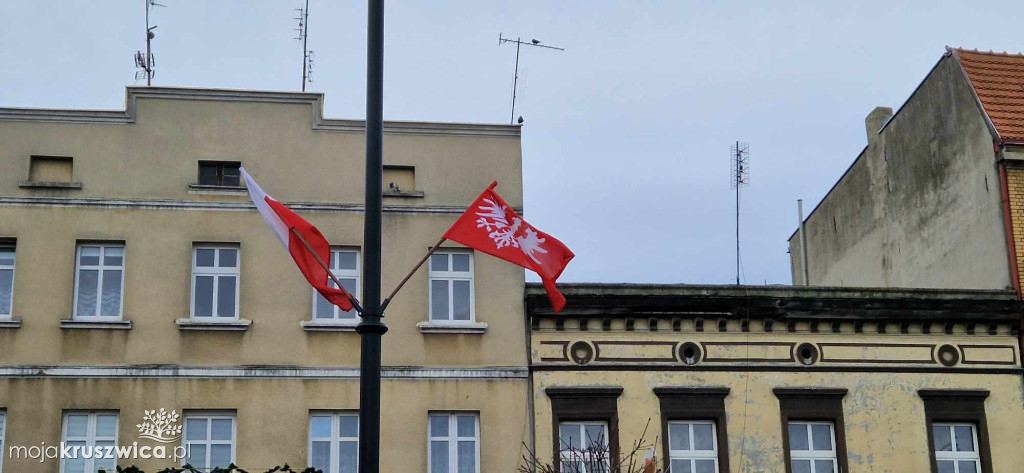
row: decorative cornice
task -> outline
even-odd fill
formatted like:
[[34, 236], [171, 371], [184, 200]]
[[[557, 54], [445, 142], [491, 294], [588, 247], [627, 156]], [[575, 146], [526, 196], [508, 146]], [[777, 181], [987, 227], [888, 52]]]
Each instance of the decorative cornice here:
[[848, 389], [844, 388], [807, 387], [779, 387], [772, 390], [775, 396], [779, 398], [825, 397], [843, 397], [848, 393]]
[[619, 397], [623, 391], [623, 388], [619, 386], [604, 386], [582, 387], [560, 387], [557, 386], [545, 388], [545, 393], [552, 398], [563, 398], [567, 397], [576, 398], [596, 398]]
[[[161, 99], [166, 100], [301, 104], [311, 105], [314, 131], [359, 133], [365, 133], [365, 120], [329, 119], [323, 117], [324, 94], [308, 93], [220, 89], [177, 88], [165, 87], [126, 87], [126, 109], [114, 111], [12, 108], [0, 108], [0, 121], [22, 121], [79, 124], [130, 124], [136, 122], [137, 99]], [[471, 136], [496, 136], [519, 137], [522, 128], [518, 125], [460, 123], [413, 121], [384, 121], [384, 134], [456, 135]]]
[[987, 398], [990, 394], [990, 390], [980, 389], [922, 389], [917, 392], [922, 399], [960, 399], [964, 398], [983, 399]]
[[[120, 199], [40, 197], [0, 196], [0, 207], [43, 207], [121, 209], [168, 210], [235, 211], [255, 211], [255, 207], [250, 201], [238, 202], [212, 201]], [[291, 210], [302, 212], [312, 212], [364, 214], [363, 204], [354, 204], [315, 202], [284, 202]], [[390, 214], [431, 214], [458, 215], [465, 212], [466, 207], [456, 206], [412, 206], [384, 205], [383, 212]]]
[[[0, 377], [37, 378], [203, 378], [226, 379], [358, 379], [360, 370], [356, 368], [338, 368], [275, 366], [204, 367], [172, 365], [85, 366], [18, 365], [14, 366], [0, 366]], [[382, 379], [468, 379], [523, 380], [528, 379], [528, 369], [524, 367], [481, 367], [477, 368], [384, 366], [382, 370]]]

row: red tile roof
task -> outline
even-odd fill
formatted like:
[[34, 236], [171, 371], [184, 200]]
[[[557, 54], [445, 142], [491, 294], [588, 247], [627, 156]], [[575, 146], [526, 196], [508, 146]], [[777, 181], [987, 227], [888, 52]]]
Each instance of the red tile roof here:
[[1003, 141], [1024, 141], [1024, 55], [992, 52], [982, 52], [975, 50], [954, 49], [955, 53], [958, 57], [984, 109]]

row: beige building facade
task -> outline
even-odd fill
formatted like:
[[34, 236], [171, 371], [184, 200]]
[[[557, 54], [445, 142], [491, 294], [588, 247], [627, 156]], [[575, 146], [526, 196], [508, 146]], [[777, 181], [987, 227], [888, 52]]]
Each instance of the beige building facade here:
[[560, 473], [592, 472], [587, 445], [606, 448], [615, 462], [638, 465], [653, 454], [661, 471], [682, 472], [1003, 472], [1018, 471], [1024, 462], [1024, 403], [1017, 333], [1022, 308], [1013, 291], [962, 291], [732, 286], [566, 284], [560, 287], [568, 302], [566, 310], [555, 317], [541, 287], [528, 284], [526, 302], [531, 325], [530, 346], [536, 458], [543, 462], [560, 465]]
[[[13, 458], [9, 447], [53, 446], [62, 442], [85, 447], [191, 445], [191, 464], [208, 467], [233, 462], [252, 471], [283, 464], [320, 466], [331, 472], [354, 471], [354, 416], [358, 408], [359, 337], [353, 330], [355, 318], [320, 302], [257, 213], [237, 176], [242, 165], [266, 191], [315, 224], [333, 245], [331, 268], [358, 295], [361, 261], [364, 138], [362, 121], [323, 119], [321, 94], [163, 88], [128, 88], [124, 111], [0, 109], [0, 438], [3, 473], [96, 471], [106, 460]], [[529, 434], [528, 377], [521, 269], [453, 245], [436, 254], [388, 307], [383, 355], [381, 468], [387, 471], [513, 471]], [[385, 170], [383, 288], [391, 289], [493, 179], [509, 204], [522, 208], [520, 130], [518, 126], [386, 121], [384, 131]], [[139, 437], [147, 411], [175, 411], [183, 431], [166, 444]], [[182, 463], [167, 459], [117, 459], [152, 471]]]

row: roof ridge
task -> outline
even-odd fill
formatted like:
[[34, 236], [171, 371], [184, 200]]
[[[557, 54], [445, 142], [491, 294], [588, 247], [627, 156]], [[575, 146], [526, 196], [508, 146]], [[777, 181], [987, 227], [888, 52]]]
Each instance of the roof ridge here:
[[1014, 53], [1009, 53], [1006, 51], [1001, 52], [997, 52], [990, 50], [986, 51], [982, 51], [977, 49], [968, 49], [961, 47], [957, 47], [955, 48], [951, 48], [959, 52], [963, 52], [976, 54], [987, 55], [1002, 57], [1024, 57], [1024, 53], [1020, 52]]

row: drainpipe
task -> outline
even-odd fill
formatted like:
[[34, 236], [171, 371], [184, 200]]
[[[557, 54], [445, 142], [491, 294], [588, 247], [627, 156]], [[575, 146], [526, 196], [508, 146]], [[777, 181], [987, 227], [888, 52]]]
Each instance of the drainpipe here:
[[807, 251], [804, 220], [802, 206], [802, 199], [797, 199], [798, 207], [799, 229], [799, 238], [801, 261], [801, 268], [804, 286], [809, 286]]

